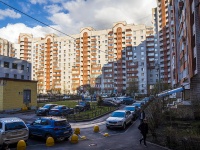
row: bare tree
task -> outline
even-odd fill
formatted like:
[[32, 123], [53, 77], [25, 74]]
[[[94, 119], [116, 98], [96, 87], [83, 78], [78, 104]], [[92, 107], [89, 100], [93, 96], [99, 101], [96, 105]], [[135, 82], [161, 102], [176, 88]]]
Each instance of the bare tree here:
[[138, 88], [139, 84], [138, 86], [138, 80], [134, 78], [130, 79], [128, 82], [128, 86], [126, 90], [126, 94], [131, 95], [136, 95], [134, 94], [139, 92], [139, 86]]

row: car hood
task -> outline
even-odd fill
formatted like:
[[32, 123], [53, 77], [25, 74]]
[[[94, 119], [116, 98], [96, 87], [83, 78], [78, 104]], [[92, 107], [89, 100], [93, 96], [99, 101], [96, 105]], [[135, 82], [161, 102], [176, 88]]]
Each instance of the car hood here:
[[108, 120], [106, 121], [123, 121], [124, 119], [125, 118], [117, 117], [110, 117], [106, 119]]

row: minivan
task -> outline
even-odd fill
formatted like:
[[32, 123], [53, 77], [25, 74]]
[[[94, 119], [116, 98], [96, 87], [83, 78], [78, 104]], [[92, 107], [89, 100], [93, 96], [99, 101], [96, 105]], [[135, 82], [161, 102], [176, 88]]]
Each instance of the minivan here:
[[7, 145], [16, 143], [21, 140], [27, 141], [29, 136], [29, 130], [25, 123], [22, 119], [15, 117], [9, 117], [7, 118], [0, 118], [0, 146], [1, 148]]

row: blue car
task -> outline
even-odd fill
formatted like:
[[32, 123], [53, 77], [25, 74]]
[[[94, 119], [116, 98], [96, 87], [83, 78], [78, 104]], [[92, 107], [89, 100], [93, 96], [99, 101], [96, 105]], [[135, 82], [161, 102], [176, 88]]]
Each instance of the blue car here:
[[64, 116], [69, 114], [73, 114], [74, 113], [74, 109], [72, 108], [67, 107], [64, 105], [59, 105], [54, 107], [49, 111], [49, 115], [54, 116], [63, 116], [64, 114]]
[[129, 105], [133, 103], [135, 101], [133, 99], [129, 97], [125, 97], [125, 99], [124, 97], [122, 103], [126, 105]]
[[136, 103], [131, 104], [134, 106], [138, 108], [139, 109], [141, 109], [142, 104], [140, 103], [134, 102]]
[[42, 117], [37, 119], [32, 123], [27, 125], [29, 129], [29, 136], [38, 136], [43, 138], [46, 139], [49, 137], [53, 137], [55, 141], [61, 141], [66, 139], [67, 140], [72, 134], [72, 130], [71, 126], [67, 121], [67, 120], [63, 118], [53, 117]]

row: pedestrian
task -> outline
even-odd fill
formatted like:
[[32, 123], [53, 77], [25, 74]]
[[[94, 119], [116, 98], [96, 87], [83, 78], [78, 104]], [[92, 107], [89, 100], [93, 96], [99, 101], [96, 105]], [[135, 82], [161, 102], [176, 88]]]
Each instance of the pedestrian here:
[[144, 146], [147, 146], [146, 141], [146, 136], [148, 133], [148, 128], [147, 119], [146, 118], [142, 120], [144, 121], [138, 126], [138, 128], [140, 131], [142, 135], [142, 137], [139, 141], [141, 145], [142, 141], [144, 141]]
[[144, 110], [141, 110], [140, 116], [140, 120], [141, 122], [139, 123], [142, 123], [145, 118], [145, 114]]

